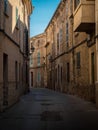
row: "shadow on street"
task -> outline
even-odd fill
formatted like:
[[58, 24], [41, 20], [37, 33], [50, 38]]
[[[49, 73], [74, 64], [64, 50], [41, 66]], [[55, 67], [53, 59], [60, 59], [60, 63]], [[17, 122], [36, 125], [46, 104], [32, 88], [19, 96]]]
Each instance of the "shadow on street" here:
[[55, 92], [51, 90], [41, 88], [33, 89], [26, 95], [22, 96], [19, 102], [9, 109], [5, 111], [6, 112], [0, 114], [0, 130], [75, 130], [73, 129], [78, 130], [98, 130], [98, 111], [95, 107], [91, 102], [87, 102], [75, 96], [63, 94], [58, 92]]

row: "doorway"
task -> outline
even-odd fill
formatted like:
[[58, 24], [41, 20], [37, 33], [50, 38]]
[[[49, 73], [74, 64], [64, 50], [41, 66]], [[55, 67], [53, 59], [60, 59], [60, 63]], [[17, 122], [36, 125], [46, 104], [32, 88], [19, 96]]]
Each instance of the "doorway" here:
[[67, 64], [67, 83], [71, 82], [70, 81], [70, 66], [68, 62]]
[[91, 76], [92, 84], [96, 83], [95, 82], [95, 73], [94, 75], [95, 69], [94, 65], [95, 63], [94, 57], [94, 53], [95, 52], [91, 53]]
[[33, 87], [33, 72], [31, 72], [31, 87]]
[[3, 105], [6, 106], [8, 105], [8, 55], [4, 53], [3, 56]]

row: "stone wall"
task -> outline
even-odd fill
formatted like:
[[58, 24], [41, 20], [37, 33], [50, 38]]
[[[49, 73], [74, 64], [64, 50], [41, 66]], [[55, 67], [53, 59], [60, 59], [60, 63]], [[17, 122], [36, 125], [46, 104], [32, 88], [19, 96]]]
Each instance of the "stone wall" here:
[[[55, 90], [63, 92], [77, 95], [83, 98], [91, 101], [95, 101], [95, 80], [93, 84], [92, 80], [92, 76], [91, 69], [92, 69], [91, 53], [94, 53], [94, 73], [95, 71], [94, 77], [96, 81], [96, 52], [95, 50], [96, 46], [94, 42], [93, 44], [95, 33], [94, 35], [94, 30], [92, 30], [92, 33], [88, 34], [85, 32], [74, 32], [74, 21], [73, 14], [72, 14], [74, 10], [73, 9], [73, 3], [69, 3], [71, 2], [67, 0], [60, 3], [50, 22], [45, 31], [46, 31], [46, 35], [47, 41], [49, 40], [50, 44], [46, 47], [48, 53], [52, 54], [52, 62], [50, 62], [52, 65], [53, 70], [51, 70], [51, 76], [49, 70], [47, 71], [50, 78], [48, 78], [49, 85], [51, 84], [52, 88], [51, 86], [50, 88], [54, 89], [54, 85], [55, 86]], [[59, 51], [57, 48], [57, 38], [58, 38], [57, 34], [60, 30], [61, 28], [62, 30], [62, 42], [60, 42], [59, 47]], [[77, 67], [77, 53], [80, 52], [80, 65], [81, 66]], [[56, 53], [51, 53], [52, 43], [53, 42], [54, 44], [54, 52]], [[53, 34], [51, 33], [52, 27], [55, 30]], [[61, 66], [62, 68], [62, 77], [63, 77], [61, 82]], [[68, 71], [67, 64], [69, 64], [69, 73]], [[66, 41], [66, 36], [68, 32], [68, 38]], [[54, 39], [51, 39], [52, 36], [50, 35], [54, 35]], [[55, 70], [55, 77], [53, 75]], [[68, 30], [66, 31], [67, 26], [68, 26]], [[88, 39], [90, 36], [90, 42]], [[49, 63], [48, 64], [47, 66], [49, 66]], [[68, 25], [66, 24], [67, 22], [68, 24]], [[69, 80], [68, 78], [69, 75]]]
[[[27, 39], [26, 41], [27, 35], [23, 32], [27, 30], [29, 31], [28, 18], [30, 12], [27, 11], [27, 8], [24, 9], [24, 5], [22, 0], [15, 0], [17, 1], [12, 0], [8, 0], [7, 6], [7, 10], [8, 11], [4, 12], [4, 0], [0, 0], [0, 64], [1, 62], [0, 67], [0, 109], [2, 110], [7, 108], [13, 104], [18, 100], [19, 100], [20, 96], [21, 95], [26, 92], [27, 92], [29, 88], [27, 78], [28, 80], [28, 69], [26, 65], [28, 65], [27, 60], [28, 54], [25, 53], [28, 53], [25, 47], [29, 46], [27, 40], [30, 41]], [[4, 64], [7, 66], [8, 70], [8, 74], [6, 73], [8, 79], [7, 80], [5, 84], [6, 84], [4, 87], [4, 72], [5, 72], [4, 68]], [[8, 65], [3, 62], [3, 57], [4, 53], [7, 56], [8, 60]], [[5, 106], [3, 103], [4, 99], [4, 95], [6, 96], [8, 102]], [[16, 20], [16, 7], [18, 10], [17, 22]], [[17, 78], [17, 88], [16, 85], [16, 76]], [[17, 61], [17, 70], [15, 64]], [[7, 92], [5, 93], [5, 87]], [[24, 20], [24, 16], [25, 14], [25, 18]], [[29, 38], [29, 34], [28, 32], [28, 36]], [[27, 46], [25, 45], [26, 43], [27, 45]], [[31, 8], [30, 6], [29, 8]]]

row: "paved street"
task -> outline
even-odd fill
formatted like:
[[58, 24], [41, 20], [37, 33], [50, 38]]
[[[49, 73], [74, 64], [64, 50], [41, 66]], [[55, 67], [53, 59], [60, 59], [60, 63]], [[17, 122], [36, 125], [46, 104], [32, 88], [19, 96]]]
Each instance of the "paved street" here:
[[87, 130], [98, 130], [98, 111], [92, 103], [88, 102], [86, 102], [83, 100], [74, 96], [63, 94], [46, 89], [32, 89], [31, 92], [21, 98], [20, 101], [8, 110], [6, 110], [6, 112], [0, 114], [0, 130], [75, 130]]

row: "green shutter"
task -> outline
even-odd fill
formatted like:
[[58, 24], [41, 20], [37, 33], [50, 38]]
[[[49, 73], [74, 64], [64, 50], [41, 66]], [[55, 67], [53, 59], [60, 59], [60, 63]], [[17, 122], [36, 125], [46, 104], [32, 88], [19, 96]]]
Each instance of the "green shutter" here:
[[77, 55], [77, 68], [80, 68], [80, 52], [78, 52]]

